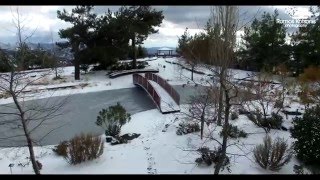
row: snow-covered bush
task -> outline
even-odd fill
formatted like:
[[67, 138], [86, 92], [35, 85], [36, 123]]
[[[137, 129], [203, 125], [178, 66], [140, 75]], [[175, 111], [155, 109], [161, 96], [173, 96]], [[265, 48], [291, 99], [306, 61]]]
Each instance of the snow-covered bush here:
[[231, 120], [233, 120], [238, 119], [239, 115], [235, 112], [232, 112], [230, 116], [231, 116]]
[[[219, 160], [222, 154], [221, 152], [221, 148], [215, 149], [216, 150], [211, 150], [207, 147], [205, 146], [203, 147], [202, 147], [197, 150], [201, 157], [198, 158], [194, 161], [199, 165], [204, 165], [209, 166], [213, 163], [217, 163]], [[223, 168], [229, 164], [230, 162], [230, 161], [229, 157], [226, 156], [225, 160], [222, 166], [223, 166]]]
[[305, 113], [302, 118], [298, 117], [293, 120], [293, 129], [291, 129], [291, 134], [293, 138], [297, 139], [297, 140], [294, 144], [294, 148], [297, 154], [297, 157], [306, 163], [315, 164], [319, 164], [320, 162], [320, 107], [318, 104], [318, 106], [308, 109], [306, 109]]
[[64, 142], [61, 142], [56, 146], [55, 147], [53, 150], [53, 153], [54, 151], [57, 155], [65, 157], [66, 156], [67, 156], [68, 143], [69, 144], [67, 141], [62, 141]]
[[274, 113], [273, 114], [272, 112], [271, 117], [267, 118], [266, 125], [267, 126], [268, 126], [272, 129], [280, 129], [283, 121], [283, 117], [281, 115]]
[[[237, 126], [235, 126], [229, 125], [228, 128], [227, 132], [228, 136], [228, 137], [233, 138], [237, 138], [241, 137], [245, 138], [247, 137], [247, 133], [245, 131], [241, 130], [239, 130]], [[220, 134], [221, 138], [223, 135], [224, 131], [221, 131]]]
[[0, 99], [3, 98], [9, 98], [10, 97], [10, 93], [8, 91], [2, 92], [0, 90]]
[[41, 170], [43, 166], [41, 162], [40, 164], [40, 161], [37, 160], [36, 162], [39, 169], [40, 170]]
[[81, 64], [80, 67], [80, 69], [86, 73], [88, 72], [89, 66], [88, 64]]
[[262, 168], [267, 169], [274, 171], [276, 171], [280, 170], [283, 166], [289, 162], [292, 156], [292, 153], [290, 148], [286, 142], [285, 143], [284, 139], [278, 138], [273, 142], [270, 136], [266, 136], [263, 141], [263, 144], [258, 145], [254, 148], [253, 152], [254, 154], [254, 158], [257, 164], [261, 166]]
[[179, 123], [179, 126], [176, 132], [177, 135], [190, 134], [188, 133], [198, 132], [200, 131], [200, 127], [198, 123], [196, 122], [181, 122], [183, 123]]
[[131, 119], [131, 115], [130, 114], [126, 112], [125, 108], [119, 103], [116, 104], [118, 105], [108, 107], [108, 109], [103, 109], [100, 111], [96, 121], [96, 124], [101, 127], [105, 130], [105, 135], [108, 136], [112, 136], [114, 137], [120, 134], [121, 128], [121, 127]]
[[89, 134], [85, 135], [83, 134], [79, 136], [76, 136], [72, 139], [70, 140], [68, 145], [67, 154], [64, 158], [68, 161], [68, 163], [73, 165], [90, 160], [96, 159], [102, 155], [104, 150], [104, 143], [100, 137], [92, 136], [94, 135]]
[[264, 118], [262, 114], [258, 111], [256, 112], [252, 112], [248, 114], [247, 115], [248, 119], [252, 121], [253, 123], [259, 127], [263, 128], [267, 134], [270, 130], [271, 129], [281, 129], [282, 124], [283, 120], [283, 117], [275, 113], [273, 113], [272, 112], [271, 117]]

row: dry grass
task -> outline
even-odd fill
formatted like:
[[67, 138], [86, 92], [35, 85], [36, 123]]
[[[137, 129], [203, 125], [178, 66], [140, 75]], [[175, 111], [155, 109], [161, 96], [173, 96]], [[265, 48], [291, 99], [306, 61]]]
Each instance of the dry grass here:
[[0, 99], [4, 98], [5, 99], [10, 97], [10, 93], [7, 91], [3, 92], [0, 92]]

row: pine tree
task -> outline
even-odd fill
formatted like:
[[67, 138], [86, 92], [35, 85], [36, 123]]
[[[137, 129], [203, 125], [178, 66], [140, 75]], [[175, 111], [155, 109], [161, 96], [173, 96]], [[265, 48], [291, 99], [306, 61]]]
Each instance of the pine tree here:
[[[157, 11], [149, 6], [134, 6], [126, 7], [128, 6], [124, 6], [122, 7], [121, 7], [116, 15], [116, 18], [122, 19], [122, 27], [127, 30], [127, 34], [123, 36], [127, 36], [131, 39], [132, 45], [132, 49], [135, 49], [136, 45], [142, 44], [144, 40], [148, 37], [149, 34], [157, 33], [159, 31], [153, 27], [160, 26], [164, 17], [162, 13], [162, 11]], [[133, 68], [136, 68], [136, 53], [134, 50], [133, 60], [132, 62]]]
[[285, 62], [289, 60], [289, 50], [288, 45], [285, 44], [286, 33], [286, 29], [283, 24], [277, 23], [277, 19], [279, 15], [278, 11], [276, 9], [273, 15], [266, 13], [265, 11], [260, 20], [256, 19], [255, 18], [250, 27], [244, 27], [244, 34], [242, 37], [243, 39], [239, 54], [240, 61], [242, 64], [259, 71], [264, 69], [270, 71], [278, 65]]
[[76, 8], [72, 9], [72, 13], [68, 13], [65, 9], [62, 11], [58, 10], [57, 13], [57, 17], [63, 21], [71, 23], [73, 26], [65, 29], [61, 29], [59, 30], [59, 34], [60, 38], [69, 40], [68, 41], [68, 46], [71, 46], [72, 51], [74, 54], [74, 58], [73, 62], [75, 67], [75, 79], [78, 80], [80, 79], [80, 67], [81, 63], [80, 50], [81, 52], [80, 47], [79, 47], [81, 43], [86, 44], [88, 43], [93, 32], [89, 31], [89, 29], [91, 29], [95, 27], [96, 14], [92, 13], [91, 11], [93, 10], [93, 6], [76, 6]]
[[293, 52], [293, 56], [294, 60], [291, 64], [296, 72], [297, 75], [303, 72], [303, 69], [308, 67], [312, 65], [315, 66], [320, 66], [320, 29], [319, 31], [320, 25], [320, 15], [316, 16], [316, 14], [320, 12], [320, 8], [318, 6], [315, 11], [311, 9], [309, 10], [313, 13], [312, 18], [316, 20], [315, 24], [308, 24], [304, 27], [299, 27], [299, 31], [291, 35], [292, 40]]
[[305, 113], [302, 118], [298, 117], [293, 120], [293, 129], [291, 130], [291, 134], [293, 138], [297, 139], [297, 140], [294, 144], [294, 148], [297, 153], [297, 157], [307, 163], [314, 164], [312, 163], [319, 164], [320, 162], [320, 111], [320, 107], [319, 105], [310, 109], [306, 109]]

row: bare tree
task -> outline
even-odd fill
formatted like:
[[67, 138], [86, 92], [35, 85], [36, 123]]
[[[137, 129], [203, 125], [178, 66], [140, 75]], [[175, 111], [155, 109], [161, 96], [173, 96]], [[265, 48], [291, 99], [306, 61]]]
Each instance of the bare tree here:
[[203, 94], [202, 92], [198, 92], [195, 96], [192, 96], [190, 100], [190, 104], [189, 113], [187, 114], [190, 118], [201, 122], [200, 131], [201, 131], [200, 136], [202, 140], [203, 138], [203, 134], [205, 122], [208, 125], [216, 121], [216, 117], [217, 117], [215, 109], [216, 109], [217, 105], [216, 98], [217, 100], [216, 94], [218, 94], [213, 91], [216, 91], [216, 88], [210, 87], [205, 87], [203, 91]]
[[[23, 64], [21, 61], [23, 62], [27, 60], [25, 55], [28, 53], [26, 48], [21, 47], [26, 45], [26, 40], [32, 36], [34, 32], [30, 35], [23, 38], [23, 30], [24, 26], [22, 25], [21, 16], [18, 8], [14, 17], [13, 22], [17, 30], [18, 46], [21, 50], [19, 55], [15, 56], [10, 56], [1, 50], [1, 59], [10, 70], [9, 72], [0, 74], [0, 93], [6, 93], [13, 101], [13, 105], [7, 104], [1, 105], [0, 114], [1, 120], [1, 124], [4, 124], [3, 128], [10, 128], [13, 130], [7, 131], [6, 136], [0, 138], [3, 140], [17, 140], [21, 141], [21, 136], [23, 142], [25, 142], [28, 148], [33, 169], [36, 174], [40, 174], [39, 162], [37, 162], [33, 148], [35, 144], [40, 143], [42, 139], [54, 130], [47, 131], [40, 137], [39, 132], [35, 132], [42, 126], [45, 126], [47, 121], [52, 119], [61, 114], [60, 112], [68, 100], [64, 99], [61, 101], [50, 101], [50, 98], [42, 104], [38, 104], [24, 101], [25, 98], [30, 98], [34, 97], [34, 94], [27, 95], [26, 91], [36, 82], [48, 75], [50, 73], [44, 73], [37, 78], [33, 78], [29, 76], [28, 72], [21, 71]], [[18, 56], [19, 62], [17, 59]]]
[[[211, 16], [206, 28], [206, 33], [202, 33], [191, 38], [192, 40], [194, 37], [194, 44], [188, 42], [189, 46], [185, 46], [185, 50], [187, 55], [187, 59], [189, 58], [194, 62], [205, 62], [207, 69], [211, 70], [213, 79], [212, 84], [218, 84], [214, 81], [218, 80], [219, 85], [217, 90], [211, 92], [218, 96], [218, 106], [213, 106], [218, 108], [213, 110], [217, 113], [217, 125], [223, 125], [222, 130], [222, 134], [223, 138], [221, 143], [218, 139], [213, 139], [220, 145], [219, 150], [219, 158], [215, 166], [215, 174], [219, 174], [220, 170], [225, 165], [228, 143], [227, 145], [229, 124], [229, 117], [232, 106], [241, 105], [242, 99], [239, 95], [241, 91], [238, 86], [240, 81], [244, 79], [235, 79], [229, 68], [234, 64], [235, 60], [236, 34], [238, 26], [239, 16], [238, 8], [234, 6], [216, 6], [211, 9]], [[203, 106], [198, 106], [198, 110], [197, 116], [200, 116], [200, 120], [203, 121], [204, 107], [206, 107], [207, 102], [206, 100], [200, 104]]]
[[56, 56], [55, 49], [55, 45], [54, 41], [53, 34], [52, 30], [50, 30], [51, 43], [52, 43], [51, 55], [54, 61], [53, 66], [53, 68], [55, 72], [55, 78], [57, 79], [59, 77], [58, 74], [59, 60]]
[[255, 100], [256, 101], [249, 101], [245, 104], [248, 109], [249, 110], [254, 108], [257, 112], [261, 112], [264, 118], [265, 119], [266, 119], [270, 112], [274, 112], [275, 114], [279, 114], [279, 113], [283, 108], [286, 95], [285, 90], [281, 84], [276, 84], [270, 81], [270, 75], [266, 73], [260, 73], [255, 77], [257, 77], [257, 81], [252, 81], [246, 85], [246, 87], [250, 93], [251, 93]]
[[211, 65], [215, 65], [215, 67], [209, 67], [212, 72], [213, 72], [213, 76], [218, 78], [220, 87], [219, 93], [219, 97], [218, 120], [217, 124], [221, 125], [222, 119], [222, 114], [224, 114], [223, 131], [223, 138], [221, 148], [221, 156], [216, 165], [214, 174], [219, 174], [221, 168], [226, 158], [226, 154], [228, 134], [226, 134], [227, 130], [229, 127], [229, 117], [230, 111], [232, 104], [231, 100], [238, 96], [238, 91], [237, 86], [233, 83], [232, 79], [232, 75], [228, 69], [234, 63], [235, 59], [235, 55], [234, 51], [236, 43], [236, 34], [238, 26], [238, 22], [239, 12], [238, 7], [232, 6], [216, 6], [211, 8], [211, 14], [208, 25], [207, 29], [209, 37], [209, 49], [208, 54]]

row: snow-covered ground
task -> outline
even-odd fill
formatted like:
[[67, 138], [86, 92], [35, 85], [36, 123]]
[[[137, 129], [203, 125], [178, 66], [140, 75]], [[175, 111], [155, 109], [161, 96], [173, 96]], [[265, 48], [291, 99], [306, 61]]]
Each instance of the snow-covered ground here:
[[[40, 173], [56, 174], [141, 174], [212, 174], [214, 170], [213, 165], [206, 167], [198, 167], [194, 160], [200, 156], [195, 150], [201, 147], [206, 146], [212, 149], [217, 146], [216, 142], [205, 138], [201, 141], [199, 132], [178, 136], [176, 132], [179, 123], [185, 120], [188, 109], [188, 105], [179, 105], [182, 112], [171, 114], [162, 114], [156, 109], [133, 114], [131, 121], [122, 127], [121, 134], [130, 133], [141, 133], [139, 137], [126, 144], [112, 146], [106, 143], [103, 155], [99, 158], [95, 160], [74, 166], [69, 164], [61, 157], [55, 155], [52, 151], [53, 146], [35, 147], [36, 157], [44, 165]], [[134, 87], [132, 80], [132, 75], [123, 76], [113, 79], [108, 78], [106, 71], [101, 71], [91, 72], [81, 75], [81, 80], [77, 81], [73, 80], [74, 67], [65, 67], [60, 74], [63, 78], [62, 80], [51, 80], [54, 77], [53, 70], [48, 78], [30, 87], [30, 94], [36, 95], [33, 99], [46, 97], [99, 91]], [[294, 165], [299, 164], [294, 156], [279, 172], [275, 172], [263, 169], [254, 162], [252, 151], [255, 145], [262, 143], [265, 133], [262, 128], [257, 127], [245, 115], [240, 115], [238, 119], [230, 122], [234, 125], [248, 133], [248, 138], [230, 139], [229, 142], [228, 152], [230, 159], [230, 173], [227, 168], [222, 171], [223, 174], [292, 174]], [[167, 59], [159, 58], [148, 62], [150, 66], [146, 68], [159, 69], [159, 75], [165, 79], [172, 85], [179, 85], [196, 83], [206, 85], [206, 81], [210, 81], [210, 77], [205, 75], [194, 74], [194, 82], [190, 81], [191, 72], [182, 68], [178, 65], [172, 64], [165, 61], [166, 60], [178, 61], [176, 58]], [[9, 164], [13, 163], [12, 172], [16, 174], [33, 173], [31, 164], [28, 158], [28, 150], [25, 146], [18, 148], [0, 148], [0, 173], [5, 174], [10, 173]], [[275, 130], [271, 130], [269, 134], [273, 139], [280, 137], [285, 139], [289, 144], [293, 142], [289, 131]], [[214, 127], [205, 125], [205, 137], [211, 136], [221, 140], [219, 133], [222, 127]], [[249, 72], [238, 70], [232, 70], [235, 78], [242, 78], [248, 76]], [[299, 103], [287, 102], [290, 106], [289, 110], [303, 109]], [[44, 90], [47, 88], [54, 88], [58, 86], [60, 87], [67, 86], [74, 86], [74, 88], [51, 90]], [[288, 119], [284, 118], [284, 126], [291, 127], [292, 115]], [[13, 102], [10, 98], [1, 98], [0, 104]], [[34, 76], [39, 77], [43, 72], [34, 72], [29, 74], [30, 78]], [[203, 73], [207, 70], [202, 69]]]
[[[73, 166], [67, 163], [63, 158], [56, 155], [52, 152], [53, 146], [35, 147], [37, 159], [43, 164], [43, 168], [40, 173], [47, 174], [140, 174], [212, 174], [214, 170], [213, 165], [207, 167], [197, 166], [194, 160], [200, 156], [195, 150], [203, 146], [212, 148], [218, 144], [205, 138], [200, 140], [199, 132], [178, 136], [176, 130], [179, 123], [185, 119], [184, 113], [166, 114], [162, 114], [156, 109], [135, 114], [132, 117], [131, 121], [123, 126], [120, 134], [131, 133], [139, 133], [142, 135], [126, 144], [112, 146], [106, 142], [103, 155], [98, 159]], [[234, 140], [230, 139], [229, 144], [237, 143], [228, 147], [228, 153], [233, 154], [244, 155], [246, 156], [239, 156], [229, 155], [230, 159], [230, 172], [226, 169], [222, 171], [222, 174], [292, 174], [294, 165], [298, 163], [295, 157], [278, 172], [265, 170], [255, 163], [251, 152], [254, 146], [261, 143], [265, 134], [263, 130], [257, 127], [251, 122], [244, 115], [240, 115], [238, 120], [230, 122], [234, 125], [248, 133], [248, 137]], [[0, 173], [5, 174], [10, 172], [9, 164], [13, 163], [12, 173], [18, 174], [33, 173], [31, 163], [23, 167], [17, 164], [25, 164], [30, 161], [25, 158], [29, 155], [26, 147], [20, 148], [6, 148], [0, 149]], [[270, 134], [273, 138], [280, 137], [285, 139], [289, 143], [293, 142], [288, 131], [275, 130], [271, 130]], [[211, 134], [214, 138], [220, 139], [219, 133], [221, 128], [217, 127], [215, 131]], [[214, 127], [206, 127], [205, 132], [205, 136], [209, 136]], [[187, 113], [186, 106], [182, 106], [182, 111]], [[164, 127], [168, 124], [168, 128]]]
[[[74, 80], [74, 67], [72, 66], [59, 68], [59, 75], [64, 79], [54, 80], [55, 74], [53, 70], [47, 69], [41, 72], [36, 71], [28, 73], [30, 81], [37, 79], [42, 75], [46, 76], [34, 82], [25, 89], [27, 95], [23, 100], [27, 100], [43, 98], [55, 96], [61, 96], [80, 93], [84, 93], [118, 89], [135, 87], [132, 80], [132, 75], [121, 76], [113, 79], [108, 77], [107, 71], [91, 71], [87, 74], [81, 73], [80, 80]], [[168, 81], [172, 85], [194, 84], [195, 83], [200, 84], [205, 86], [210, 84], [210, 76], [198, 74], [194, 73], [194, 79], [192, 83], [191, 79], [191, 72], [185, 69], [183, 69], [178, 65], [166, 62], [165, 60], [177, 62], [179, 58], [152, 58], [137, 59], [139, 61], [148, 61], [149, 66], [145, 68], [159, 69], [159, 75]], [[236, 70], [232, 70], [234, 76], [245, 77], [251, 73], [248, 71]], [[5, 104], [13, 102], [12, 98], [0, 98], [0, 104]], [[198, 71], [202, 71], [210, 74], [210, 71], [204, 68], [199, 67]], [[67, 86], [73, 86], [72, 88]], [[54, 88], [61, 87], [58, 89]], [[50, 90], [46, 89], [50, 88]]]
[[[45, 75], [45, 77], [38, 80], [29, 85], [24, 91], [28, 91], [26, 96], [23, 100], [27, 100], [43, 98], [54, 96], [61, 96], [80, 93], [84, 93], [100, 91], [127, 88], [131, 88], [135, 87], [132, 80], [132, 75], [128, 75], [122, 76], [112, 79], [107, 76], [108, 71], [91, 71], [87, 74], [81, 73], [81, 80], [74, 80], [74, 66], [67, 67], [59, 68], [59, 75], [64, 79], [54, 80], [55, 74], [53, 70], [48, 69], [42, 72], [33, 72], [27, 73], [30, 81], [34, 80], [38, 78], [42, 75]], [[147, 60], [151, 60], [153, 61], [148, 61], [151, 66], [146, 68], [159, 68], [159, 66], [154, 64], [156, 62], [159, 64], [165, 64], [164, 60], [160, 58], [156, 60], [153, 58], [143, 59], [139, 61]], [[165, 77], [177, 77], [172, 74], [175, 71], [166, 71], [161, 68], [159, 75]], [[0, 98], [0, 104], [5, 104], [13, 102], [12, 98]], [[64, 87], [66, 86], [74, 86], [74, 88], [57, 89], [51, 90], [45, 90], [48, 88]], [[186, 83], [186, 80], [175, 80], [173, 85], [177, 85]], [[167, 68], [170, 69], [170, 67]]]

